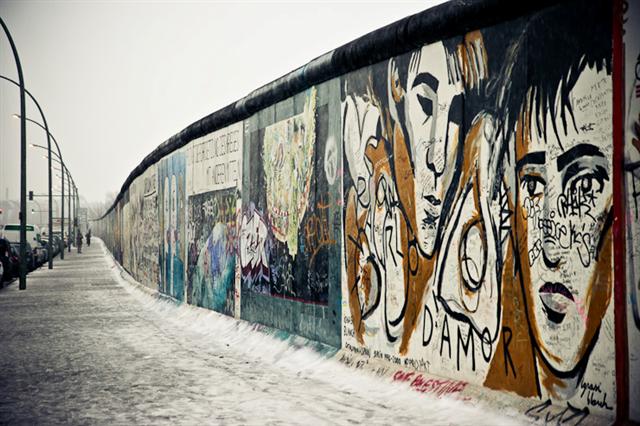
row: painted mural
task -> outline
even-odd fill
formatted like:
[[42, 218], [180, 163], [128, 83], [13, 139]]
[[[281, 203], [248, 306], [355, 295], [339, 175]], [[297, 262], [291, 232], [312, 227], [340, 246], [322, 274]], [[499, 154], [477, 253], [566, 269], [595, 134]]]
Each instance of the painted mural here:
[[[158, 162], [132, 183], [104, 225], [114, 255], [137, 279], [178, 300], [304, 336], [399, 368], [392, 377], [422, 392], [451, 396], [477, 385], [518, 397], [532, 421], [580, 425], [590, 414], [613, 416], [617, 406], [614, 305], [613, 250], [613, 154], [612, 9], [607, 0], [592, 0], [586, 8], [575, 0], [548, 7], [537, 13], [433, 43], [332, 79], [267, 107], [247, 119], [194, 140]], [[624, 160], [628, 346], [630, 414], [637, 421], [640, 368], [640, 261], [640, 108], [638, 6], [625, 0], [625, 79]]]
[[142, 176], [131, 184], [123, 210], [123, 220], [125, 224], [123, 234], [125, 245], [123, 265], [137, 281], [151, 288], [157, 288], [160, 276], [159, 271], [159, 244], [158, 237], [159, 233], [157, 217], [157, 182], [156, 167], [152, 166], [146, 170]]
[[250, 183], [252, 187], [250, 199], [244, 201], [240, 235], [240, 246], [243, 287], [253, 292], [304, 302], [324, 305], [328, 304], [329, 272], [329, 256], [339, 248], [340, 218], [335, 208], [341, 201], [340, 196], [328, 188], [335, 183], [338, 166], [338, 151], [335, 139], [328, 137], [328, 111], [326, 106], [321, 108], [317, 107], [317, 89], [313, 88], [305, 93], [302, 111], [289, 117], [266, 126], [251, 133]]
[[624, 132], [624, 152], [625, 174], [624, 178], [626, 210], [626, 284], [628, 292], [627, 303], [627, 313], [629, 380], [630, 419], [640, 423], [640, 406], [633, 402], [640, 400], [640, 3], [632, 1], [623, 1], [624, 15], [623, 37], [625, 62], [624, 79], [625, 84], [624, 93], [625, 97]]
[[185, 200], [186, 182], [185, 168], [186, 160], [184, 151], [177, 151], [158, 162], [158, 212], [160, 235], [160, 279], [158, 283], [160, 291], [173, 297], [180, 301], [185, 300], [185, 287], [184, 283], [185, 265]]
[[187, 303], [208, 308], [227, 315], [235, 316], [236, 306], [236, 278], [239, 267], [236, 263], [238, 251], [238, 238], [237, 211], [240, 204], [239, 192], [241, 188], [242, 154], [242, 125], [236, 124], [192, 142], [187, 148], [188, 162], [188, 217], [187, 234], [188, 244]]
[[229, 315], [234, 315], [234, 307], [237, 229], [236, 224], [236, 202], [238, 198], [235, 189], [208, 192], [193, 196], [189, 198], [189, 246], [188, 259], [189, 263], [188, 274], [187, 303], [208, 308]]
[[114, 210], [115, 211], [113, 223], [114, 240], [113, 253], [115, 258], [120, 264], [124, 264], [123, 257], [123, 230], [122, 217], [123, 219], [122, 210], [122, 206], [123, 204], [121, 200], [116, 206]]
[[610, 411], [615, 407], [615, 367], [609, 351], [614, 347], [612, 296], [612, 187], [610, 9], [605, 2], [598, 2], [581, 16], [580, 25], [591, 22], [601, 33], [575, 31], [573, 38], [561, 38], [552, 30], [566, 31], [565, 19], [576, 11], [564, 6], [521, 20], [435, 43], [345, 76], [342, 80], [343, 138], [346, 170], [344, 180], [344, 232], [346, 279], [342, 297], [348, 302], [343, 339], [351, 345], [368, 347], [372, 354], [419, 366], [425, 371], [545, 400], [568, 401], [577, 419], [591, 411]]
[[135, 260], [135, 249], [132, 245], [132, 235], [135, 231], [132, 227], [132, 209], [129, 203], [129, 198], [132, 188], [130, 187], [123, 198], [122, 203], [122, 265], [131, 275], [135, 267], [133, 263]]

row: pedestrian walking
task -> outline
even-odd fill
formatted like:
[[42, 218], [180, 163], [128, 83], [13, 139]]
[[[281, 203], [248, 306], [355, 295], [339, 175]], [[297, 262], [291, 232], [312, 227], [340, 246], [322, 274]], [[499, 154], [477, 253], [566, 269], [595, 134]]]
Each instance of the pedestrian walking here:
[[76, 238], [77, 252], [80, 253], [81, 253], [82, 246], [82, 242], [83, 240], [81, 232], [77, 232], [76, 234]]
[[91, 237], [91, 230], [90, 228], [86, 234], [86, 239], [87, 247], [91, 246], [90, 245]]

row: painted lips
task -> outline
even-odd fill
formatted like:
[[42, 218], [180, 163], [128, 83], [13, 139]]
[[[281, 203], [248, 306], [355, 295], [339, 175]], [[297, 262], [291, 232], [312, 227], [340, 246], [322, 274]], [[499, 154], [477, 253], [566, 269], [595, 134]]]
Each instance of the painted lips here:
[[574, 302], [574, 298], [573, 296], [567, 287], [560, 283], [547, 282], [541, 286], [539, 290], [540, 299], [542, 303], [544, 312], [548, 319], [550, 321], [555, 324], [561, 323], [566, 315], [569, 302]]
[[539, 293], [543, 293], [558, 294], [563, 296], [572, 301], [575, 301], [573, 296], [567, 287], [560, 283], [554, 283], [548, 282], [539, 288]]

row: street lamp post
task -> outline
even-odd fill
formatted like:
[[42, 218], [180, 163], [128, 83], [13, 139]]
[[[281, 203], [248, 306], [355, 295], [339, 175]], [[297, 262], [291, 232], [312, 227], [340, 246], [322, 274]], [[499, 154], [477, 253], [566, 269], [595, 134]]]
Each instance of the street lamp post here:
[[79, 204], [77, 185], [76, 187], [75, 181], [74, 181], [72, 176], [70, 175], [71, 180], [74, 191], [73, 204], [74, 219], [73, 220], [74, 241], [77, 241], [77, 234], [79, 230], [78, 223], [78, 202]]
[[[73, 241], [72, 234], [72, 216], [71, 199], [75, 197], [75, 192], [71, 191], [75, 189], [75, 183], [70, 173], [64, 163], [55, 159], [51, 159], [60, 164], [62, 168], [54, 170], [61, 172], [60, 178], [64, 181], [66, 175], [67, 182], [69, 189], [69, 195], [67, 198], [69, 216], [68, 225], [68, 252], [71, 252], [71, 242]], [[63, 202], [64, 205], [64, 199]], [[75, 206], [75, 200], [74, 203]]]
[[[42, 118], [47, 136], [47, 150], [51, 153], [51, 137], [45, 115], [40, 105], [34, 96], [25, 87], [25, 92], [30, 98], [36, 106], [39, 111]], [[48, 187], [49, 200], [48, 202], [49, 206], [48, 225], [48, 232], [50, 236], [53, 231], [52, 204], [52, 182], [51, 163], [49, 160]], [[48, 249], [49, 255], [48, 268], [53, 269], [53, 260], [51, 243], [49, 245]], [[19, 83], [8, 77], [0, 75], [0, 78], [12, 83], [19, 87]], [[15, 115], [17, 119], [21, 116]]]
[[74, 219], [73, 223], [74, 237], [75, 241], [77, 241], [79, 230], [78, 214], [79, 202], [78, 190], [74, 180], [73, 181], [73, 177], [71, 177], [72, 182], [74, 190], [73, 205]]
[[67, 182], [69, 183], [70, 193], [70, 195], [68, 199], [68, 204], [70, 215], [69, 223], [68, 226], [69, 230], [68, 231], [70, 242], [69, 246], [68, 247], [68, 251], [71, 252], [71, 246], [75, 241], [75, 236], [73, 232], [73, 222], [72, 211], [73, 213], [72, 206], [72, 200], [74, 197], [74, 192], [73, 187], [71, 182]]
[[[68, 246], [68, 251], [71, 252], [71, 243], [74, 239], [71, 237], [72, 215], [71, 202], [71, 198], [73, 197], [71, 180], [70, 178], [70, 174], [66, 168], [63, 169], [53, 169], [61, 173], [60, 174], [59, 178], [66, 179], [69, 189], [69, 193], [67, 197], [68, 209], [68, 234], [67, 232], [68, 240], [67, 238]], [[54, 161], [59, 162], [54, 159]], [[64, 238], [64, 231], [63, 236]]]
[[[45, 115], [40, 105], [33, 95], [25, 88], [25, 92], [30, 98], [36, 106], [39, 111], [42, 118], [47, 136], [47, 150], [51, 153], [51, 137]], [[48, 187], [49, 200], [48, 203], [50, 212], [52, 209], [52, 184], [51, 163], [49, 160]], [[53, 231], [53, 227], [52, 212], [48, 216], [48, 232], [50, 236]], [[53, 269], [52, 249], [50, 243], [48, 249], [49, 255], [48, 268]], [[10, 78], [0, 75], [0, 78], [19, 86], [19, 83]], [[21, 117], [17, 115], [13, 116], [17, 118]]]
[[[24, 116], [25, 120], [37, 125], [43, 129], [46, 133], [48, 137], [48, 148], [40, 145], [31, 144], [31, 146], [47, 150], [51, 154], [51, 153], [55, 154], [50, 148], [50, 141], [52, 140], [57, 148], [58, 154], [57, 156], [60, 160], [61, 164], [63, 164], [60, 147], [55, 138], [49, 131], [47, 127], [34, 120], [25, 117]], [[61, 182], [62, 186], [61, 191], [62, 195], [61, 210], [61, 238], [64, 243], [64, 181], [62, 178]], [[50, 182], [51, 180], [51, 171], [52, 167], [51, 162], [51, 156], [50, 154], [48, 162], [49, 164]], [[61, 250], [60, 260], [64, 260], [64, 250]], [[49, 232], [52, 233], [52, 224]], [[21, 116], [13, 115], [18, 118], [21, 118]], [[51, 193], [51, 185], [50, 187], [50, 195]], [[33, 96], [32, 99], [36, 102]]]
[[[70, 190], [70, 194], [68, 202], [70, 215], [72, 211], [73, 213], [73, 218], [70, 216], [69, 225], [69, 236], [73, 235], [72, 241], [76, 241], [76, 234], [78, 231], [78, 218], [79, 198], [77, 186], [71, 174], [66, 167], [64, 167], [67, 177], [67, 182], [69, 186]], [[68, 250], [71, 251], [70, 245]], [[71, 202], [74, 202], [72, 207]]]
[[[75, 239], [75, 223], [77, 219], [77, 215], [75, 211], [76, 207], [77, 191], [77, 187], [73, 178], [65, 165], [54, 159], [53, 161], [59, 162], [64, 169], [57, 169], [55, 170], [60, 171], [62, 176], [66, 176], [69, 188], [68, 205], [69, 216], [68, 227], [68, 233], [69, 239], [71, 243], [68, 246], [68, 252], [71, 252], [71, 244]], [[72, 207], [72, 198], [73, 200], [73, 210]], [[72, 211], [74, 216], [72, 219]]]
[[27, 199], [26, 195], [27, 189], [26, 168], [27, 164], [26, 135], [26, 103], [24, 78], [18, 52], [11, 35], [4, 21], [0, 17], [0, 23], [6, 35], [11, 46], [17, 68], [20, 91], [20, 109], [22, 117], [20, 127], [21, 136], [20, 149], [21, 155], [20, 168], [21, 172], [20, 187], [20, 262], [19, 290], [26, 290], [26, 275], [27, 271], [26, 258], [26, 209]]

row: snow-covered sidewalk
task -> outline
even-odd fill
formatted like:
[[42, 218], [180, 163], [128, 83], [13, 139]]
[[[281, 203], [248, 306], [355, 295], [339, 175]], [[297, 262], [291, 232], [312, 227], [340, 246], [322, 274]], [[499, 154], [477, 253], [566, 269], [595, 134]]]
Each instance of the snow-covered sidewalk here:
[[0, 424], [32, 423], [99, 424], [414, 424], [514, 424], [517, 419], [498, 414], [485, 407], [472, 407], [456, 400], [436, 399], [349, 368], [306, 345], [280, 340], [250, 324], [201, 309], [175, 303], [153, 294], [130, 282], [96, 237], [93, 245], [55, 262], [53, 270], [41, 269], [29, 275], [26, 291], [19, 291], [15, 283], [0, 291]]

